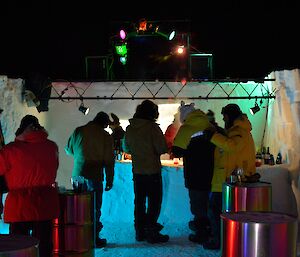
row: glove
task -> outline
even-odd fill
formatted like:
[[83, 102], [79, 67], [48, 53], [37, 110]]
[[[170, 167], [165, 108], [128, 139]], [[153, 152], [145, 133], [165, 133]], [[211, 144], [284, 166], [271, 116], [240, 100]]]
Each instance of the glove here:
[[106, 184], [105, 191], [110, 191], [111, 190], [113, 185], [111, 184]]

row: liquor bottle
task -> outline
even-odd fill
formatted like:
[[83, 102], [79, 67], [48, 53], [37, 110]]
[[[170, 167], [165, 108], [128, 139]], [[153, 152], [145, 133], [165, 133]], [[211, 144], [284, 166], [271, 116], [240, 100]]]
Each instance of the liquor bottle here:
[[274, 155], [272, 154], [270, 154], [269, 166], [270, 165], [275, 165]]
[[262, 156], [260, 151], [257, 151], [256, 155], [256, 159], [255, 163], [256, 167], [257, 167], [261, 166], [262, 162]]
[[276, 159], [276, 164], [282, 164], [282, 156], [280, 152], [279, 152]]
[[264, 156], [264, 163], [266, 164], [270, 164], [270, 150], [268, 146], [267, 149], [267, 150]]
[[262, 161], [262, 164], [265, 164], [265, 157], [266, 151], [266, 147], [262, 147], [261, 157]]

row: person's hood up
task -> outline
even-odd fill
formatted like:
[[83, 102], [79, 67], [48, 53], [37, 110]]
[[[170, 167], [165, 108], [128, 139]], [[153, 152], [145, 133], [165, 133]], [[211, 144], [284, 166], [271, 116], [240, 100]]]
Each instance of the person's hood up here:
[[196, 109], [188, 114], [185, 120], [184, 124], [186, 125], [199, 127], [200, 126], [204, 128], [202, 129], [208, 128], [210, 125], [209, 120], [205, 113], [201, 110], [200, 109]]

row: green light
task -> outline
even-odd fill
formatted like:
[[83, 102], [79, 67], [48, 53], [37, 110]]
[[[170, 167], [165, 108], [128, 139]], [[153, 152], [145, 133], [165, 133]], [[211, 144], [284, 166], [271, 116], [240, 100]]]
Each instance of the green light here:
[[123, 56], [127, 54], [127, 49], [126, 44], [121, 44], [123, 45], [117, 45], [115, 46], [116, 52], [118, 55]]

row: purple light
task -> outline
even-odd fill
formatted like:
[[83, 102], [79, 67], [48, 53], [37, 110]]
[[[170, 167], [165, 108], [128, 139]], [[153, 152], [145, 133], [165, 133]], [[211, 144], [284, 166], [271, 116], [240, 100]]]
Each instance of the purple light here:
[[126, 37], [126, 32], [124, 30], [120, 30], [120, 36], [123, 41]]

